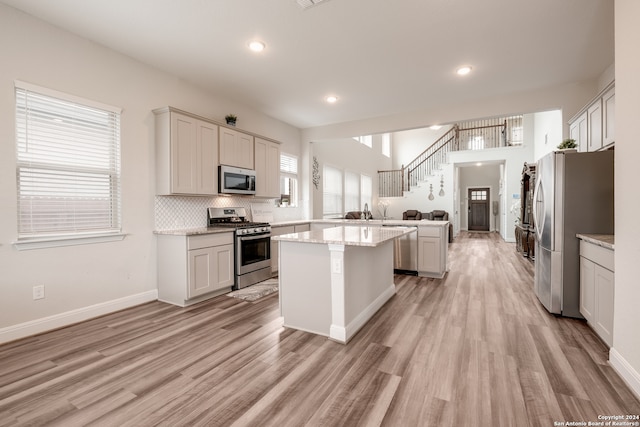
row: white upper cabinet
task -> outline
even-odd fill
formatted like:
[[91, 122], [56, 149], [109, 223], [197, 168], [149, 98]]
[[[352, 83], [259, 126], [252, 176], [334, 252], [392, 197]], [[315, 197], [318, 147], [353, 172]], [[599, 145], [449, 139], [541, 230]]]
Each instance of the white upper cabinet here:
[[255, 153], [256, 189], [256, 196], [261, 197], [269, 197], [276, 198], [280, 197], [280, 144], [275, 142], [256, 137], [255, 140]]
[[588, 151], [588, 140], [587, 136], [588, 132], [587, 121], [587, 113], [585, 112], [578, 117], [575, 121], [570, 124], [570, 138], [575, 140], [577, 146], [578, 151], [584, 152]]
[[602, 115], [601, 100], [597, 99], [587, 110], [587, 120], [588, 130], [587, 134], [588, 144], [588, 151], [596, 151], [602, 148]]
[[606, 146], [615, 142], [615, 88], [612, 88], [605, 92], [602, 97], [603, 119], [602, 123], [603, 125], [603, 145]]
[[245, 133], [224, 127], [220, 127], [219, 150], [219, 163], [223, 165], [234, 166], [247, 169], [254, 169], [254, 137]]
[[570, 138], [574, 139], [578, 147], [578, 151], [585, 152], [606, 149], [615, 142], [615, 88], [612, 84], [586, 106], [582, 109], [580, 113], [570, 120], [569, 125]]
[[217, 193], [217, 180], [218, 126], [191, 116], [167, 109], [153, 111], [156, 115], [155, 121], [156, 157], [156, 192], [163, 195], [174, 194], [213, 195]]

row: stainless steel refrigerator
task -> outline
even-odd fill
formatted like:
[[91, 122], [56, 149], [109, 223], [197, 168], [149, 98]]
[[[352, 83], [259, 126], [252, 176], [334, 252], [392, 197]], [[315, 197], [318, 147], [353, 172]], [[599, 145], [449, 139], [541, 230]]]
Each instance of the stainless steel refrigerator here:
[[535, 294], [549, 312], [569, 317], [582, 318], [579, 310], [580, 294], [579, 241], [575, 234], [614, 234], [614, 151], [579, 153], [575, 151], [560, 151], [551, 153], [538, 160], [534, 196], [535, 235]]

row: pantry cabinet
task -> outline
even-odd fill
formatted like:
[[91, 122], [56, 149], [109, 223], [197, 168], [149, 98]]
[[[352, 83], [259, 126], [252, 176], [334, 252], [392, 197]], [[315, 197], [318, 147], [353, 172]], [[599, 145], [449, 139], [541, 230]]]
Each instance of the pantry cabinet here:
[[164, 234], [158, 235], [158, 300], [174, 304], [183, 307], [222, 293], [230, 291], [234, 283], [234, 257], [233, 232], [218, 233], [197, 235], [180, 235]]
[[218, 136], [218, 126], [214, 124], [169, 108], [155, 110], [156, 168], [156, 193], [160, 195], [217, 195]]
[[576, 141], [578, 151], [583, 152], [588, 152], [606, 149], [615, 143], [615, 87], [611, 84], [589, 103], [575, 116], [569, 122], [569, 136]]
[[586, 241], [580, 240], [580, 313], [584, 316], [588, 323], [607, 345], [612, 346], [613, 340], [614, 294], [614, 251]]
[[234, 166], [247, 169], [254, 169], [254, 136], [232, 129], [224, 127], [220, 127], [219, 142], [219, 163], [223, 165]]
[[254, 142], [255, 146], [255, 152], [254, 159], [256, 175], [256, 196], [261, 197], [280, 198], [280, 145], [279, 143], [256, 137]]

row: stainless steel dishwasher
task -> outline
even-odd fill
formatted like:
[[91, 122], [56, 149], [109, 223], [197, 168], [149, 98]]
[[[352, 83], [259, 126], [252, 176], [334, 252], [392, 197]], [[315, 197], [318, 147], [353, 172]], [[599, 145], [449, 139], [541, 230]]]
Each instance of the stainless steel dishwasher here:
[[415, 231], [394, 240], [394, 272], [399, 273], [417, 275], [418, 266], [417, 243], [417, 227], [409, 227], [393, 225], [382, 225], [386, 227], [395, 227], [410, 228]]

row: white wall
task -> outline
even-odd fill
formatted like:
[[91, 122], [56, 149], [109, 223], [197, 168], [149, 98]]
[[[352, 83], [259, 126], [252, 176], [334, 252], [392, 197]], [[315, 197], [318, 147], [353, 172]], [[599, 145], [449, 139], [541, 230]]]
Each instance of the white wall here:
[[638, 141], [637, 121], [640, 114], [640, 87], [639, 83], [640, 69], [640, 59], [637, 49], [640, 32], [637, 20], [640, 15], [640, 3], [636, 0], [615, 0], [615, 40], [616, 45], [615, 58], [616, 103], [615, 194], [615, 227], [616, 231], [615, 252], [615, 306], [613, 344], [610, 354], [610, 359], [614, 367], [634, 389], [640, 397], [640, 320], [638, 314], [638, 302], [640, 302], [640, 289], [637, 263], [640, 258], [640, 229], [637, 225], [638, 212], [637, 189], [635, 176], [640, 154], [640, 145]]
[[[156, 257], [154, 229], [155, 166], [153, 109], [169, 105], [221, 121], [226, 113], [233, 112], [239, 116], [238, 127], [284, 142], [282, 150], [299, 155], [300, 130], [255, 112], [250, 108], [214, 96], [171, 76], [0, 4], [0, 119], [0, 337], [8, 327], [115, 300], [142, 294], [151, 296], [156, 289]], [[25, 251], [17, 251], [11, 243], [17, 239], [15, 157], [15, 109], [14, 80], [19, 80], [123, 108], [121, 130], [122, 152], [122, 198], [123, 232], [128, 234], [124, 241], [117, 242]], [[47, 298], [35, 301], [31, 298], [33, 285], [45, 285]]]
[[533, 134], [534, 144], [534, 160], [536, 161], [545, 155], [555, 150], [563, 140], [562, 133], [563, 126], [562, 121], [562, 112], [559, 110], [551, 110], [553, 111], [541, 112], [533, 114], [533, 118], [534, 130]]

